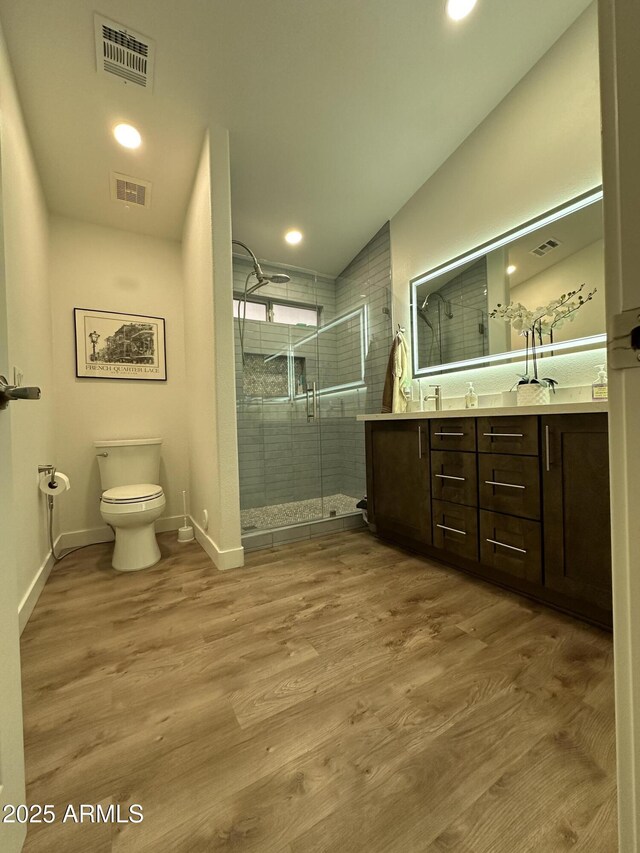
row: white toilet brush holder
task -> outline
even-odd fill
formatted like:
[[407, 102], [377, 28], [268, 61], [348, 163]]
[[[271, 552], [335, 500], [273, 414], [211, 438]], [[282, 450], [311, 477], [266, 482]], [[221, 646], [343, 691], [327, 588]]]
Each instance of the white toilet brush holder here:
[[189, 542], [194, 540], [194, 529], [188, 522], [186, 499], [186, 491], [182, 490], [183, 506], [183, 526], [180, 527], [178, 531], [178, 542]]

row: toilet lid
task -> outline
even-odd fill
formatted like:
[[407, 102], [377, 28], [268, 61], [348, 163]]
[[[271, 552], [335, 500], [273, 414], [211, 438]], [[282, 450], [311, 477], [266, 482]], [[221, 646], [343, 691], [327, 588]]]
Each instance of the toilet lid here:
[[148, 484], [138, 484], [115, 487], [107, 490], [102, 494], [102, 500], [107, 503], [117, 504], [132, 503], [157, 498], [163, 495], [163, 491], [160, 485]]

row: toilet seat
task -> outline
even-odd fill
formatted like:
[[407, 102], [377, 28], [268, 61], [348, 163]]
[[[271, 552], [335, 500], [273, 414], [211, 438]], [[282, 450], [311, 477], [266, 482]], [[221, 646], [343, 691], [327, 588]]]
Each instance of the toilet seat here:
[[150, 501], [164, 496], [162, 487], [156, 484], [150, 484], [149, 483], [114, 487], [105, 491], [102, 496], [102, 502], [106, 504], [115, 505], [125, 505]]

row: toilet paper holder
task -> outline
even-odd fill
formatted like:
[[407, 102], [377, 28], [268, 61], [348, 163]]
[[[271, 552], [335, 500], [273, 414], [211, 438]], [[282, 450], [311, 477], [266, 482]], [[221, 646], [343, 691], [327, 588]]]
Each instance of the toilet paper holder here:
[[43, 465], [38, 465], [38, 473], [50, 475], [50, 479], [49, 484], [52, 488], [56, 487], [55, 479], [56, 469], [54, 465], [48, 464]]

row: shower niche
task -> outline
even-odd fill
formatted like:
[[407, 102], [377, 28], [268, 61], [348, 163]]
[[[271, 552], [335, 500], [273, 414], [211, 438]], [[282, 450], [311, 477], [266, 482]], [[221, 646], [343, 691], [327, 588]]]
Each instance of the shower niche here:
[[245, 361], [242, 376], [242, 392], [245, 397], [288, 399], [306, 390], [305, 370], [306, 358], [282, 354], [266, 355], [262, 353], [245, 353]]

